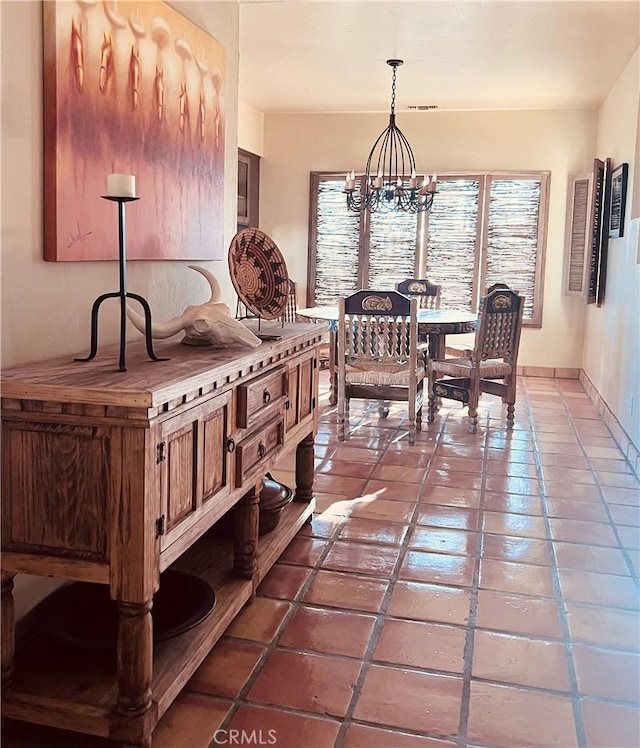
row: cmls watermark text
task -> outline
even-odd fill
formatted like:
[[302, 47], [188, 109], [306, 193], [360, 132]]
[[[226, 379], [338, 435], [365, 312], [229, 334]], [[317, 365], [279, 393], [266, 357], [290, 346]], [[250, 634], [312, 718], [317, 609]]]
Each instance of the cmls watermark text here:
[[277, 733], [275, 729], [263, 730], [239, 730], [233, 729], [225, 730], [221, 729], [216, 731], [212, 739], [216, 745], [234, 745], [238, 746], [251, 745], [273, 745], [277, 743]]

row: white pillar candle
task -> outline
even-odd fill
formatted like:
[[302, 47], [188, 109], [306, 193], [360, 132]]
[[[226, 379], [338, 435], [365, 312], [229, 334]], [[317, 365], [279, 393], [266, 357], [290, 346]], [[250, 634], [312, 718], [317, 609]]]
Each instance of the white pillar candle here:
[[135, 176], [126, 174], [107, 174], [107, 195], [111, 197], [127, 197], [132, 198], [136, 197], [135, 184]]

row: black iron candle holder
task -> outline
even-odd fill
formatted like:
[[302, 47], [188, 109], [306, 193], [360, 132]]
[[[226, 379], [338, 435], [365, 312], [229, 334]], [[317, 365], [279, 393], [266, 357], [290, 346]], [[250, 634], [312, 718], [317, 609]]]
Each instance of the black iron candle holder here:
[[91, 314], [91, 339], [90, 352], [87, 357], [74, 358], [78, 361], [89, 361], [96, 357], [97, 349], [98, 325], [98, 311], [103, 301], [109, 298], [120, 298], [120, 332], [119, 371], [126, 371], [125, 353], [126, 337], [126, 299], [130, 298], [138, 301], [143, 307], [145, 319], [145, 337], [147, 354], [153, 361], [165, 361], [170, 359], [158, 357], [154, 352], [151, 331], [151, 311], [148, 303], [142, 296], [126, 291], [126, 253], [125, 230], [125, 203], [138, 200], [138, 197], [112, 196], [101, 196], [103, 199], [118, 203], [119, 247], [119, 291], [103, 294], [96, 298], [93, 304]]

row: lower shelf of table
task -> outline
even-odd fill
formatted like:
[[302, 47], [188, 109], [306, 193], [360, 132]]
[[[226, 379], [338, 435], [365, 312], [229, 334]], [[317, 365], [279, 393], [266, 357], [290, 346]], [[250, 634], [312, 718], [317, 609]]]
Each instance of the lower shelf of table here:
[[[115, 712], [117, 694], [115, 653], [96, 651], [87, 652], [65, 647], [56, 647], [44, 636], [33, 630], [27, 635], [16, 653], [14, 682], [3, 694], [2, 707], [4, 717], [97, 735], [121, 739], [123, 718]], [[279, 524], [273, 532], [259, 538], [258, 570], [253, 580], [239, 578], [232, 573], [233, 555], [231, 542], [210, 532], [206, 534], [177, 560], [174, 566], [202, 577], [213, 587], [216, 593], [216, 604], [211, 614], [197, 626], [171, 639], [154, 644], [154, 661], [152, 685], [153, 715], [143, 719], [152, 721], [151, 730], [163, 715], [215, 643], [252, 595], [254, 590], [298, 531], [312, 514], [316, 502], [305, 503], [292, 502], [284, 510]], [[143, 718], [128, 717], [129, 726], [135, 733], [138, 721], [142, 734], [150, 725], [142, 726]]]

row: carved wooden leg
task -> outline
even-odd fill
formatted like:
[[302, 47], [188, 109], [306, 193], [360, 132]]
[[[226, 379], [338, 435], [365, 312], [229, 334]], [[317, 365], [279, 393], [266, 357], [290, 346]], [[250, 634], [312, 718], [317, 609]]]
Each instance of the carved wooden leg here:
[[299, 442], [296, 451], [296, 467], [295, 471], [296, 479], [296, 487], [294, 501], [309, 502], [313, 499], [313, 485], [315, 468], [314, 463], [314, 436], [312, 432]]
[[408, 441], [410, 446], [415, 445], [416, 435], [416, 392], [411, 392], [411, 387], [408, 396], [408, 422], [409, 430]]
[[153, 666], [152, 621], [151, 611], [153, 602], [149, 599], [141, 603], [118, 602], [117, 678], [119, 691], [117, 702], [118, 711], [124, 715], [133, 716], [142, 714], [151, 707], [151, 685]]
[[337, 336], [335, 331], [330, 331], [329, 336], [329, 372], [330, 388], [329, 403], [331, 406], [335, 406], [337, 402]]
[[435, 419], [435, 415], [438, 408], [437, 398], [435, 394], [435, 375], [430, 373], [428, 388], [427, 419], [428, 423], [433, 423]]
[[512, 429], [514, 425], [515, 406], [517, 381], [517, 375], [514, 371], [506, 380], [506, 395], [503, 399], [507, 402], [507, 417], [506, 419], [507, 429]]
[[253, 486], [236, 505], [234, 515], [234, 571], [240, 576], [251, 579], [257, 568], [257, 554], [259, 511], [259, 492], [257, 486]]
[[470, 378], [469, 391], [468, 416], [469, 416], [469, 433], [477, 433], [478, 415], [478, 411], [477, 409], [480, 395], [479, 388], [479, 377], [473, 374]]
[[1, 646], [2, 658], [2, 688], [4, 692], [10, 687], [13, 678], [15, 649], [15, 634], [14, 630], [15, 622], [15, 613], [13, 591], [15, 573], [9, 572], [2, 572], [1, 593], [1, 616], [2, 638]]

